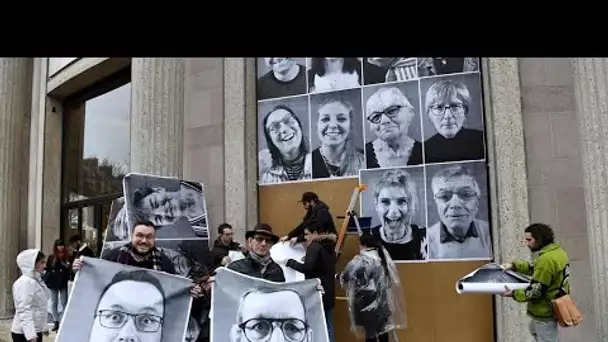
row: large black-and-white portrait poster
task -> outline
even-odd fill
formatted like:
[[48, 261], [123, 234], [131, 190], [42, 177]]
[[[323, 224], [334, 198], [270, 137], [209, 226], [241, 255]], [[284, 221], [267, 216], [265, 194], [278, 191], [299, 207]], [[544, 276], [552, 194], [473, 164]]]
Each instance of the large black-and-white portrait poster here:
[[360, 174], [360, 182], [369, 186], [361, 195], [362, 216], [372, 217], [371, 228], [372, 232], [382, 243], [395, 262], [413, 261], [426, 261], [428, 253], [428, 248], [426, 228], [425, 193], [424, 171], [422, 167], [411, 167], [409, 168], [401, 168], [362, 170]]
[[78, 273], [55, 341], [62, 342], [84, 341], [95, 342], [126, 341], [157, 342], [167, 342], [184, 341], [192, 298], [190, 294], [191, 280], [161, 272], [133, 267], [98, 259], [85, 257], [82, 268]]
[[[208, 238], [208, 223], [206, 203], [202, 184], [200, 183], [173, 178], [133, 173], [129, 173], [123, 180], [128, 222], [132, 225], [138, 220], [148, 220], [155, 224], [157, 230], [156, 239], [169, 238], [190, 238], [195, 237]], [[180, 217], [186, 217], [193, 230], [182, 230], [181, 227], [174, 227]], [[174, 231], [179, 228], [183, 236], [176, 236]]]
[[[153, 223], [156, 229], [155, 246], [172, 261], [177, 274], [189, 278], [196, 278], [206, 275], [212, 260], [209, 249], [208, 224], [206, 201], [202, 184], [179, 179], [131, 173], [123, 178], [123, 186], [126, 196], [113, 201], [101, 256], [105, 256], [112, 248], [119, 248], [130, 241], [133, 225], [139, 220], [147, 220]], [[187, 340], [195, 340], [207, 318], [206, 312], [202, 311], [197, 312], [192, 311], [191, 321], [188, 327]]]
[[429, 244], [429, 260], [449, 260], [460, 259], [487, 260], [492, 258], [492, 242], [489, 215], [487, 184], [487, 167], [485, 162], [469, 162], [465, 163], [452, 163], [431, 165], [426, 167], [427, 183], [427, 190], [428, 228], [427, 233]]
[[212, 289], [211, 328], [211, 342], [241, 342], [276, 341], [303, 342], [328, 342], [328, 335], [322, 303], [322, 293], [319, 279], [311, 279], [297, 282], [283, 283], [277, 283], [251, 277], [235, 272], [224, 267], [219, 267]]
[[[374, 180], [386, 171], [400, 168], [412, 173], [419, 193], [416, 211], [406, 225], [390, 221], [383, 226], [378, 219], [380, 207], [373, 199], [370, 190], [363, 193], [361, 203], [363, 214], [372, 216], [375, 227], [386, 227], [376, 230], [396, 262], [415, 261], [441, 261], [485, 258], [478, 255], [493, 255], [464, 243], [458, 245], [460, 251], [446, 254], [448, 249], [428, 249], [426, 231], [439, 221], [437, 199], [430, 195], [430, 181], [436, 171], [435, 165], [476, 162], [487, 165], [481, 63], [479, 57], [266, 57], [257, 59], [258, 85], [257, 89], [259, 170], [258, 182], [259, 186], [280, 186], [295, 182], [311, 182], [360, 177], [360, 182], [370, 186], [369, 180]], [[481, 194], [475, 222], [485, 222], [491, 234], [491, 221], [482, 213], [490, 207], [488, 197]], [[475, 177], [482, 193], [488, 191], [487, 168], [479, 169], [475, 165]], [[409, 240], [421, 243], [421, 251], [413, 252], [409, 247]], [[393, 237], [385, 234], [391, 225], [401, 225]], [[476, 235], [474, 228], [467, 234]], [[450, 239], [443, 235], [444, 244]], [[402, 227], [417, 227], [410, 230]]]

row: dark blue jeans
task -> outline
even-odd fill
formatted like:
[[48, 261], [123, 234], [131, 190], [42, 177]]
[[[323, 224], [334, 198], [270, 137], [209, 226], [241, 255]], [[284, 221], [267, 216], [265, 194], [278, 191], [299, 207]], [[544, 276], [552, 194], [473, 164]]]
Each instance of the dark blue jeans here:
[[329, 342], [334, 342], [334, 338], [333, 319], [333, 308], [325, 311], [325, 314], [327, 329], [328, 330]]

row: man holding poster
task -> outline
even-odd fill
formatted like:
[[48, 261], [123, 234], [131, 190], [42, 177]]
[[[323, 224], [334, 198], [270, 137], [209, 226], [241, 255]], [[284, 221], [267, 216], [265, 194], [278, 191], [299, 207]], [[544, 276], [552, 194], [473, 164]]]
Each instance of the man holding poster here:
[[329, 341], [334, 342], [334, 337], [332, 319], [332, 314], [335, 303], [335, 293], [336, 255], [334, 251], [337, 235], [332, 233], [326, 233], [322, 231], [320, 225], [314, 221], [310, 221], [304, 230], [307, 248], [303, 264], [293, 259], [287, 261], [286, 266], [304, 274], [306, 279], [310, 279], [319, 278], [324, 291], [323, 296], [323, 306], [326, 317], [326, 322], [329, 335]]
[[506, 290], [503, 297], [511, 297], [516, 301], [521, 303], [526, 302], [528, 315], [531, 319], [529, 330], [535, 340], [539, 342], [558, 342], [558, 323], [552, 312], [551, 301], [557, 298], [563, 292], [570, 293], [569, 270], [569, 257], [563, 248], [555, 242], [554, 233], [550, 226], [540, 223], [535, 223], [525, 229], [526, 244], [532, 252], [538, 252], [539, 256], [533, 263], [526, 260], [517, 260], [501, 266], [505, 270], [512, 270], [524, 274], [531, 275], [532, 279], [529, 286], [525, 289], [512, 290], [505, 286]]
[[232, 270], [252, 277], [264, 279], [276, 282], [285, 282], [285, 278], [283, 270], [277, 263], [273, 261], [270, 255], [270, 248], [280, 239], [273, 232], [271, 227], [268, 224], [260, 223], [252, 230], [246, 232], [246, 238], [249, 245], [250, 251], [245, 258], [231, 263], [227, 267]]

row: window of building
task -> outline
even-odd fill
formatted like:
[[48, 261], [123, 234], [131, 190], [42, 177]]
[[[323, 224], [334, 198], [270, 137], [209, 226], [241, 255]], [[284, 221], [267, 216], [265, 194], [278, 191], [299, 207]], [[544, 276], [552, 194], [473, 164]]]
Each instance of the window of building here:
[[62, 181], [62, 223], [61, 236], [65, 239], [78, 232], [94, 249], [100, 249], [112, 199], [122, 196], [122, 178], [129, 172], [130, 156], [130, 117], [131, 97], [130, 70], [126, 70], [107, 80], [104, 84], [93, 87], [71, 97], [64, 102], [63, 121], [63, 158]]

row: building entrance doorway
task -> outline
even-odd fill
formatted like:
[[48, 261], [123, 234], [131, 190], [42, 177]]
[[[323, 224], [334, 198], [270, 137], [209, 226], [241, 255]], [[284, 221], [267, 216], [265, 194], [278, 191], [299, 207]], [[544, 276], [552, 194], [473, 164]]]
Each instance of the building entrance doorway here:
[[122, 196], [122, 192], [98, 197], [80, 200], [67, 203], [62, 207], [61, 223], [62, 227], [61, 232], [61, 236], [66, 242], [73, 234], [79, 234], [89, 245], [94, 251], [96, 255], [100, 255], [103, 244], [105, 231], [108, 225], [108, 220], [111, 208], [112, 201]]

